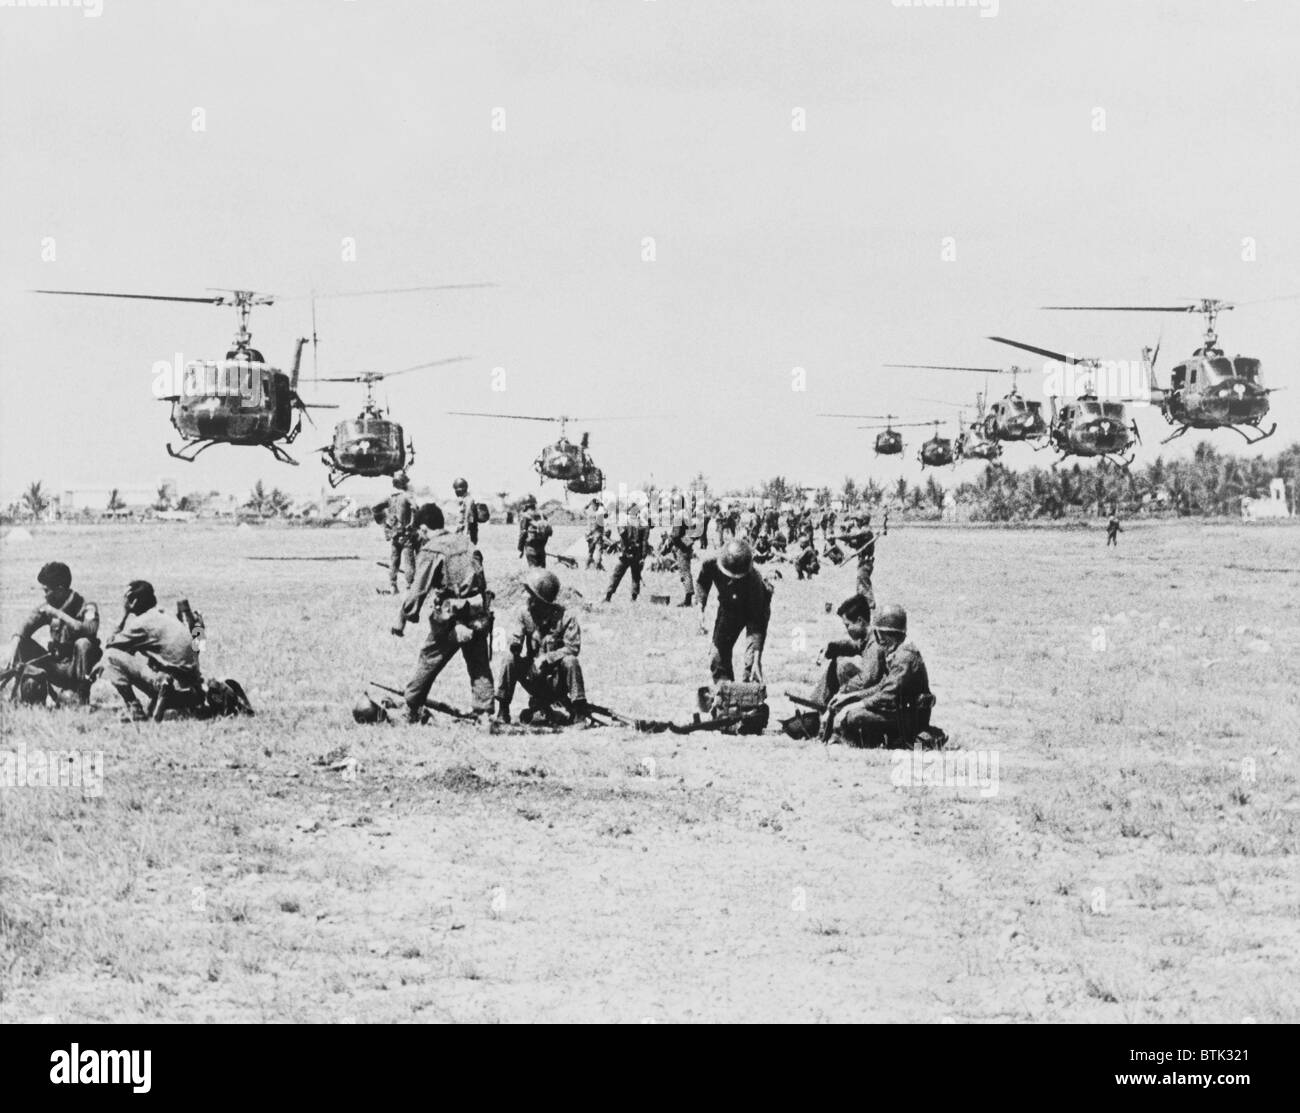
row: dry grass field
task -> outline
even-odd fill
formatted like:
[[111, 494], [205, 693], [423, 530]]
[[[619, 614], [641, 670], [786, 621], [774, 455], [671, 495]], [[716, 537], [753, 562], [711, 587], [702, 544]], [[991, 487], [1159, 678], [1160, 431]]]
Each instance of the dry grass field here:
[[[897, 756], [785, 739], [640, 734], [620, 729], [489, 736], [456, 725], [356, 727], [348, 709], [368, 678], [405, 682], [420, 636], [387, 634], [395, 600], [375, 594], [383, 545], [370, 530], [151, 526], [38, 528], [28, 543], [0, 546], [5, 631], [38, 599], [34, 576], [43, 560], [61, 558], [114, 623], [126, 579], [148, 577], [168, 604], [184, 594], [209, 622], [205, 673], [242, 680], [259, 714], [250, 721], [122, 725], [112, 692], [97, 687], [93, 711], [0, 710], [5, 749], [103, 751], [103, 791], [27, 786], [0, 788], [0, 1019], [7, 1021], [907, 1021], [1294, 1021], [1300, 1018], [1300, 768], [1300, 527], [1133, 522], [1110, 551], [1100, 529], [894, 528], [880, 547], [878, 596], [907, 605], [956, 755], [985, 751], [986, 786], [905, 783]], [[583, 595], [584, 661], [592, 698], [642, 716], [688, 718], [708, 655], [692, 614], [647, 603], [602, 605], [603, 575], [560, 572]], [[817, 649], [837, 628], [824, 606], [848, 593], [851, 572], [778, 582], [766, 662], [771, 690], [806, 685]], [[498, 591], [518, 568], [508, 527], [485, 529], [488, 577]], [[464, 669], [454, 662], [432, 694], [467, 706]], [[674, 578], [661, 574], [647, 590], [676, 591]]]

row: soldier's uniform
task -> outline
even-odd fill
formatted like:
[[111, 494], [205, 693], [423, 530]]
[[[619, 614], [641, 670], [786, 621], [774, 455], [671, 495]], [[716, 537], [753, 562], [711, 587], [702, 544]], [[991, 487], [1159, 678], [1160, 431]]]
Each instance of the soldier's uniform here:
[[518, 551], [524, 558], [528, 567], [546, 567], [546, 545], [552, 533], [552, 528], [538, 509], [528, 509], [521, 514], [518, 541]]
[[152, 699], [165, 676], [151, 658], [173, 670], [187, 673], [198, 679], [199, 654], [191, 628], [180, 619], [161, 610], [151, 609], [129, 616], [118, 631], [109, 638], [105, 648], [102, 678], [121, 692], [126, 687], [144, 690]]
[[473, 546], [478, 544], [478, 521], [472, 496], [468, 492], [462, 496], [458, 496], [456, 501], [457, 513], [455, 533], [465, 535]]
[[491, 713], [493, 686], [490, 663], [491, 601], [482, 567], [467, 536], [420, 528], [420, 553], [414, 581], [402, 604], [396, 629], [418, 622], [426, 599], [430, 600], [429, 633], [419, 653], [415, 671], [404, 692], [409, 719], [417, 720], [435, 680], [458, 650], [463, 656], [470, 681], [474, 712], [483, 715]]
[[761, 679], [761, 658], [770, 619], [772, 587], [756, 569], [752, 568], [742, 576], [732, 577], [721, 572], [716, 556], [702, 562], [696, 584], [702, 606], [706, 605], [710, 591], [716, 587], [718, 595], [718, 605], [712, 637], [711, 674], [713, 680], [733, 680], [732, 652], [742, 629], [747, 637], [744, 660], [744, 678], [746, 682]]
[[390, 543], [390, 555], [389, 576], [391, 589], [396, 593], [399, 570], [404, 574], [407, 587], [411, 586], [415, 573], [416, 536], [413, 526], [415, 505], [409, 494], [404, 490], [393, 491], [387, 502], [384, 526], [386, 536]]
[[[91, 680], [91, 671], [102, 655], [98, 637], [99, 615], [97, 606], [69, 587], [67, 597], [55, 609], [77, 623], [75, 628], [62, 618], [49, 616], [42, 607], [36, 608], [20, 628], [11, 663], [15, 665], [36, 660], [47, 654], [48, 658], [38, 666], [55, 688], [75, 689], [81, 702], [87, 702]], [[33, 636], [46, 625], [49, 629], [48, 645], [43, 648]]]
[[773, 551], [772, 542], [769, 536], [765, 534], [760, 534], [753, 544], [753, 558], [756, 563], [765, 563], [770, 561], [773, 556]]
[[650, 527], [642, 522], [639, 515], [629, 515], [627, 522], [620, 527], [618, 559], [606, 592], [605, 601], [610, 601], [618, 588], [624, 575], [630, 570], [632, 579], [632, 601], [636, 600], [640, 592], [642, 570], [649, 550]]
[[720, 518], [719, 539], [719, 545], [737, 537], [740, 521], [740, 512], [734, 507], [729, 507]]
[[759, 536], [760, 519], [756, 511], [751, 508], [746, 508], [740, 517], [741, 530], [745, 537], [752, 542]]
[[866, 599], [870, 606], [875, 610], [875, 598], [872, 583], [875, 554], [875, 536], [869, 527], [864, 525], [856, 528], [842, 537], [849, 549], [858, 553], [856, 587], [857, 594]]
[[891, 649], [886, 648], [884, 652], [886, 671], [882, 679], [868, 689], [862, 700], [849, 706], [841, 716], [838, 725], [842, 734], [869, 744], [878, 739], [880, 735], [893, 729], [900, 706], [912, 702], [917, 696], [929, 693], [928, 673], [919, 649], [910, 640], [904, 640]]
[[692, 566], [694, 550], [693, 544], [694, 538], [690, 516], [683, 507], [674, 512], [668, 539], [668, 549], [675, 555], [676, 566], [685, 596], [682, 606], [691, 606], [693, 602], [694, 581]]
[[1117, 517], [1112, 515], [1109, 519], [1106, 527], [1107, 533], [1107, 539], [1106, 544], [1108, 547], [1112, 545], [1117, 546], [1117, 534], [1123, 530]]
[[589, 569], [593, 566], [593, 560], [597, 570], [604, 570], [603, 560], [606, 534], [606, 513], [603, 507], [595, 506], [588, 512], [587, 523], [586, 541], [588, 554], [585, 567]]
[[805, 537], [800, 551], [795, 560], [795, 567], [798, 579], [810, 578], [820, 571], [820, 564], [816, 551], [809, 538]]
[[780, 524], [780, 515], [779, 510], [774, 507], [767, 510], [764, 516], [764, 529], [769, 534], [773, 534], [778, 531]]
[[858, 691], [878, 684], [886, 676], [887, 668], [884, 649], [874, 637], [869, 636], [861, 642], [850, 639], [829, 643], [825, 673], [812, 693], [812, 700], [823, 705], [838, 693]]
[[585, 703], [585, 688], [579, 656], [581, 649], [581, 632], [578, 618], [566, 613], [564, 607], [556, 605], [540, 620], [526, 607], [522, 608], [512, 625], [508, 641], [509, 655], [503, 666], [497, 686], [498, 713], [510, 706], [517, 683], [530, 694], [530, 707], [539, 708], [559, 702], [568, 706]]

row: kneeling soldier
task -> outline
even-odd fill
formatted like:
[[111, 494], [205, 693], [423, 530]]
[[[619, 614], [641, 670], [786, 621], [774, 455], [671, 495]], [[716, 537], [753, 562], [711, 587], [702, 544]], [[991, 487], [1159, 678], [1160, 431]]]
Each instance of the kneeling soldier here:
[[542, 569], [532, 569], [524, 579], [527, 601], [514, 623], [507, 642], [509, 655], [502, 669], [497, 688], [497, 716], [500, 722], [509, 723], [511, 719], [510, 706], [517, 683], [530, 694], [529, 722], [537, 711], [547, 711], [558, 702], [576, 719], [583, 715], [586, 703], [583, 675], [580, 662], [581, 634], [579, 622], [558, 601], [560, 582], [555, 573]]
[[[90, 672], [101, 656], [98, 634], [99, 618], [97, 606], [87, 601], [71, 588], [71, 574], [67, 565], [60, 562], [49, 562], [41, 568], [36, 579], [43, 589], [45, 602], [33, 611], [14, 638], [9, 661], [4, 667], [6, 673], [21, 666], [29, 666], [24, 671], [43, 673], [48, 683], [56, 687], [74, 690], [80, 704], [88, 703], [92, 681]], [[48, 646], [42, 647], [33, 636], [47, 624], [49, 628]]]
[[418, 657], [416, 669], [404, 692], [409, 722], [420, 722], [432, 684], [458, 650], [462, 655], [470, 678], [473, 710], [482, 725], [488, 725], [492, 706], [492, 680], [490, 662], [491, 628], [491, 596], [487, 591], [481, 558], [464, 534], [449, 534], [444, 527], [444, 514], [435, 503], [426, 503], [416, 512], [415, 521], [420, 541], [420, 556], [412, 586], [403, 602], [392, 634], [401, 637], [406, 623], [418, 623], [425, 600], [431, 598], [428, 635]]
[[164, 669], [196, 682], [200, 679], [198, 667], [199, 655], [191, 629], [181, 620], [158, 609], [154, 589], [148, 581], [136, 580], [129, 583], [124, 599], [124, 617], [117, 631], [107, 640], [101, 677], [116, 689], [133, 719], [144, 719], [146, 714], [137, 697], [136, 689], [143, 690], [152, 700], [165, 678]]
[[905, 610], [898, 605], [886, 605], [881, 608], [872, 629], [883, 650], [886, 672], [878, 682], [861, 690], [840, 693], [830, 702], [825, 729], [835, 726], [845, 740], [858, 745], [879, 745], [883, 736], [894, 731], [900, 709], [930, 691], [926, 667], [918, 648], [907, 637], [907, 618]]

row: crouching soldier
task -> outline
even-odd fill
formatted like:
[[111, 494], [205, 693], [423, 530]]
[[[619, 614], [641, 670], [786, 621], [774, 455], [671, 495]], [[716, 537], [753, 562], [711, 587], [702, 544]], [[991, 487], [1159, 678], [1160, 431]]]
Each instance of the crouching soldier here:
[[586, 707], [585, 688], [579, 656], [581, 649], [581, 632], [578, 620], [559, 603], [560, 581], [554, 573], [541, 568], [528, 571], [524, 584], [527, 595], [526, 605], [515, 620], [507, 642], [508, 656], [501, 671], [496, 693], [498, 722], [511, 722], [510, 706], [517, 684], [530, 694], [529, 709], [521, 714], [521, 721], [532, 722], [538, 713], [549, 714], [553, 705], [559, 703], [573, 720], [582, 718]]
[[414, 521], [418, 532], [420, 554], [413, 583], [402, 604], [392, 634], [401, 638], [406, 624], [417, 624], [426, 599], [430, 602], [429, 633], [419, 653], [415, 672], [404, 691], [408, 722], [421, 722], [425, 701], [436, 678], [458, 651], [462, 654], [470, 680], [473, 710], [481, 726], [489, 727], [492, 702], [492, 681], [490, 661], [492, 607], [480, 554], [472, 548], [466, 535], [447, 533], [442, 511], [435, 503], [426, 503], [417, 510]]
[[129, 584], [124, 597], [124, 616], [117, 629], [106, 643], [101, 677], [114, 687], [121, 697], [131, 718], [139, 721], [147, 717], [135, 690], [140, 689], [152, 699], [169, 673], [195, 685], [200, 682], [198, 663], [199, 655], [191, 629], [185, 622], [158, 609], [156, 596], [151, 583], [137, 579]]
[[823, 727], [823, 736], [828, 737], [832, 729], [837, 730], [842, 740], [861, 746], [880, 745], [886, 735], [895, 732], [900, 709], [913, 703], [917, 697], [930, 693], [927, 670], [918, 648], [906, 638], [907, 618], [905, 610], [898, 605], [886, 605], [881, 608], [872, 630], [883, 651], [885, 667], [884, 676], [875, 684], [848, 692], [842, 691], [831, 700]]
[[735, 644], [742, 630], [747, 634], [743, 676], [745, 682], [762, 682], [761, 659], [770, 618], [772, 587], [753, 565], [753, 553], [747, 541], [735, 540], [726, 545], [717, 558], [709, 558], [702, 563], [696, 585], [700, 599], [700, 631], [705, 632], [705, 618], [710, 591], [717, 587], [718, 603], [713, 632], [710, 671], [713, 680], [734, 680], [732, 655]]
[[[97, 607], [71, 588], [71, 574], [67, 564], [51, 562], [43, 565], [36, 579], [43, 590], [45, 602], [34, 609], [13, 639], [8, 661], [3, 666], [5, 679], [11, 678], [20, 669], [27, 677], [38, 673], [52, 686], [73, 691], [79, 703], [87, 704], [92, 683], [91, 671], [102, 655], [98, 638], [99, 616]], [[42, 646], [33, 636], [45, 626], [49, 627], [48, 645]], [[46, 689], [40, 686], [42, 697]]]
[[826, 663], [824, 674], [811, 695], [812, 702], [825, 706], [839, 693], [861, 691], [878, 683], [885, 676], [886, 668], [883, 648], [872, 636], [870, 607], [860, 596], [854, 595], [841, 604], [837, 612], [843, 624], [846, 638], [828, 642], [822, 655]]
[[805, 535], [801, 543], [801, 548], [795, 559], [795, 567], [798, 580], [809, 579], [820, 572], [820, 562], [811, 535]]

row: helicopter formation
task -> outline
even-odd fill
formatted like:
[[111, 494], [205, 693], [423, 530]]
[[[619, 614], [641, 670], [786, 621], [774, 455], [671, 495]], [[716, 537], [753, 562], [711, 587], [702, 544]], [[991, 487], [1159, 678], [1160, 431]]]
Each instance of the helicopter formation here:
[[[1021, 396], [1016, 381], [1028, 368], [888, 363], [887, 368], [984, 374], [987, 388], [975, 396], [976, 419], [968, 424], [960, 404], [955, 438], [941, 435], [942, 418], [903, 420], [896, 414], [818, 414], [873, 422], [858, 428], [875, 432], [875, 456], [900, 456], [904, 450], [902, 429], [933, 426], [933, 435], [921, 444], [917, 456], [922, 468], [952, 466], [967, 459], [998, 463], [1007, 444], [1029, 444], [1035, 451], [1050, 448], [1058, 454], [1057, 464], [1069, 457], [1102, 459], [1127, 469], [1142, 436], [1127, 406], [1155, 404], [1173, 430], [1162, 444], [1195, 430], [1231, 429], [1253, 445], [1275, 434], [1276, 422], [1263, 429], [1273, 390], [1261, 384], [1261, 360], [1248, 356], [1228, 357], [1218, 343], [1216, 325], [1219, 314], [1251, 303], [1205, 298], [1178, 305], [1044, 306], [1051, 310], [1096, 312], [1199, 313], [1206, 319], [1201, 346], [1173, 367], [1168, 386], [1161, 386], [1154, 371], [1161, 344], [1141, 349], [1146, 381], [1144, 394], [1099, 397], [1095, 383], [1104, 363], [995, 335], [989, 339], [1083, 371], [1084, 385], [1065, 396], [1049, 395], [1050, 417], [1044, 418], [1041, 402]], [[336, 404], [305, 401], [298, 391], [300, 380], [320, 384], [356, 383], [367, 389], [360, 414], [335, 425], [331, 442], [318, 449], [333, 488], [350, 477], [392, 476], [414, 462], [414, 443], [374, 398], [374, 385], [395, 376], [465, 361], [467, 356], [447, 357], [392, 371], [374, 371], [301, 379], [303, 351], [309, 342], [316, 354], [315, 300], [312, 294], [312, 336], [297, 338], [289, 370], [271, 365], [253, 345], [248, 325], [253, 307], [274, 305], [277, 296], [246, 289], [221, 289], [200, 297], [75, 290], [36, 290], [42, 294], [204, 304], [234, 307], [239, 324], [224, 359], [190, 361], [173, 393], [159, 396], [171, 405], [170, 421], [182, 440], [181, 448], [165, 445], [170, 456], [190, 463], [214, 444], [264, 447], [281, 463], [298, 464], [283, 447], [294, 443], [312, 409], [338, 409]], [[449, 411], [452, 415], [559, 423], [559, 440], [543, 447], [533, 464], [540, 481], [559, 480], [569, 493], [601, 494], [606, 478], [590, 454], [588, 431], [575, 444], [566, 437], [568, 423], [603, 419]], [[487, 287], [493, 284], [474, 282], [328, 295], [342, 297]], [[1011, 375], [1010, 391], [986, 407], [989, 375]]]
[[[941, 418], [898, 423], [898, 415], [821, 414], [817, 416], [885, 421], [887, 425], [860, 427], [880, 430], [875, 439], [875, 455], [900, 455], [904, 442], [897, 428], [934, 425], [934, 434], [921, 445], [917, 456], [922, 468], [948, 466], [967, 459], [998, 462], [1005, 444], [1029, 444], [1035, 451], [1050, 447], [1058, 454], [1057, 464], [1070, 457], [1100, 459], [1127, 469], [1142, 438], [1136, 420], [1129, 415], [1129, 405], [1158, 405], [1167, 423], [1176, 428], [1161, 444], [1183, 436], [1190, 429], [1231, 429], [1253, 445], [1273, 435], [1277, 426], [1261, 427], [1270, 410], [1269, 394], [1278, 389], [1262, 386], [1260, 359], [1239, 355], [1229, 358], [1219, 344], [1215, 327], [1218, 315], [1241, 304], [1215, 299], [1200, 299], [1189, 304], [1154, 306], [1046, 306], [1044, 310], [1201, 313], [1207, 320], [1201, 347], [1174, 367], [1168, 387], [1161, 387], [1154, 372], [1161, 344], [1143, 348], [1141, 362], [1147, 378], [1146, 392], [1133, 396], [1099, 396], [1095, 385], [1104, 363], [1097, 358], [1075, 356], [997, 335], [987, 338], [1083, 371], [1084, 385], [1068, 396], [1049, 395], [1050, 417], [1044, 419], [1042, 403], [1022, 397], [1016, 382], [1028, 369], [956, 365], [887, 363], [888, 368], [982, 373], [1011, 375], [1011, 390], [986, 408], [987, 390], [976, 394], [976, 420], [968, 424], [960, 411], [956, 438], [940, 436]], [[953, 402], [927, 399], [943, 406]]]

